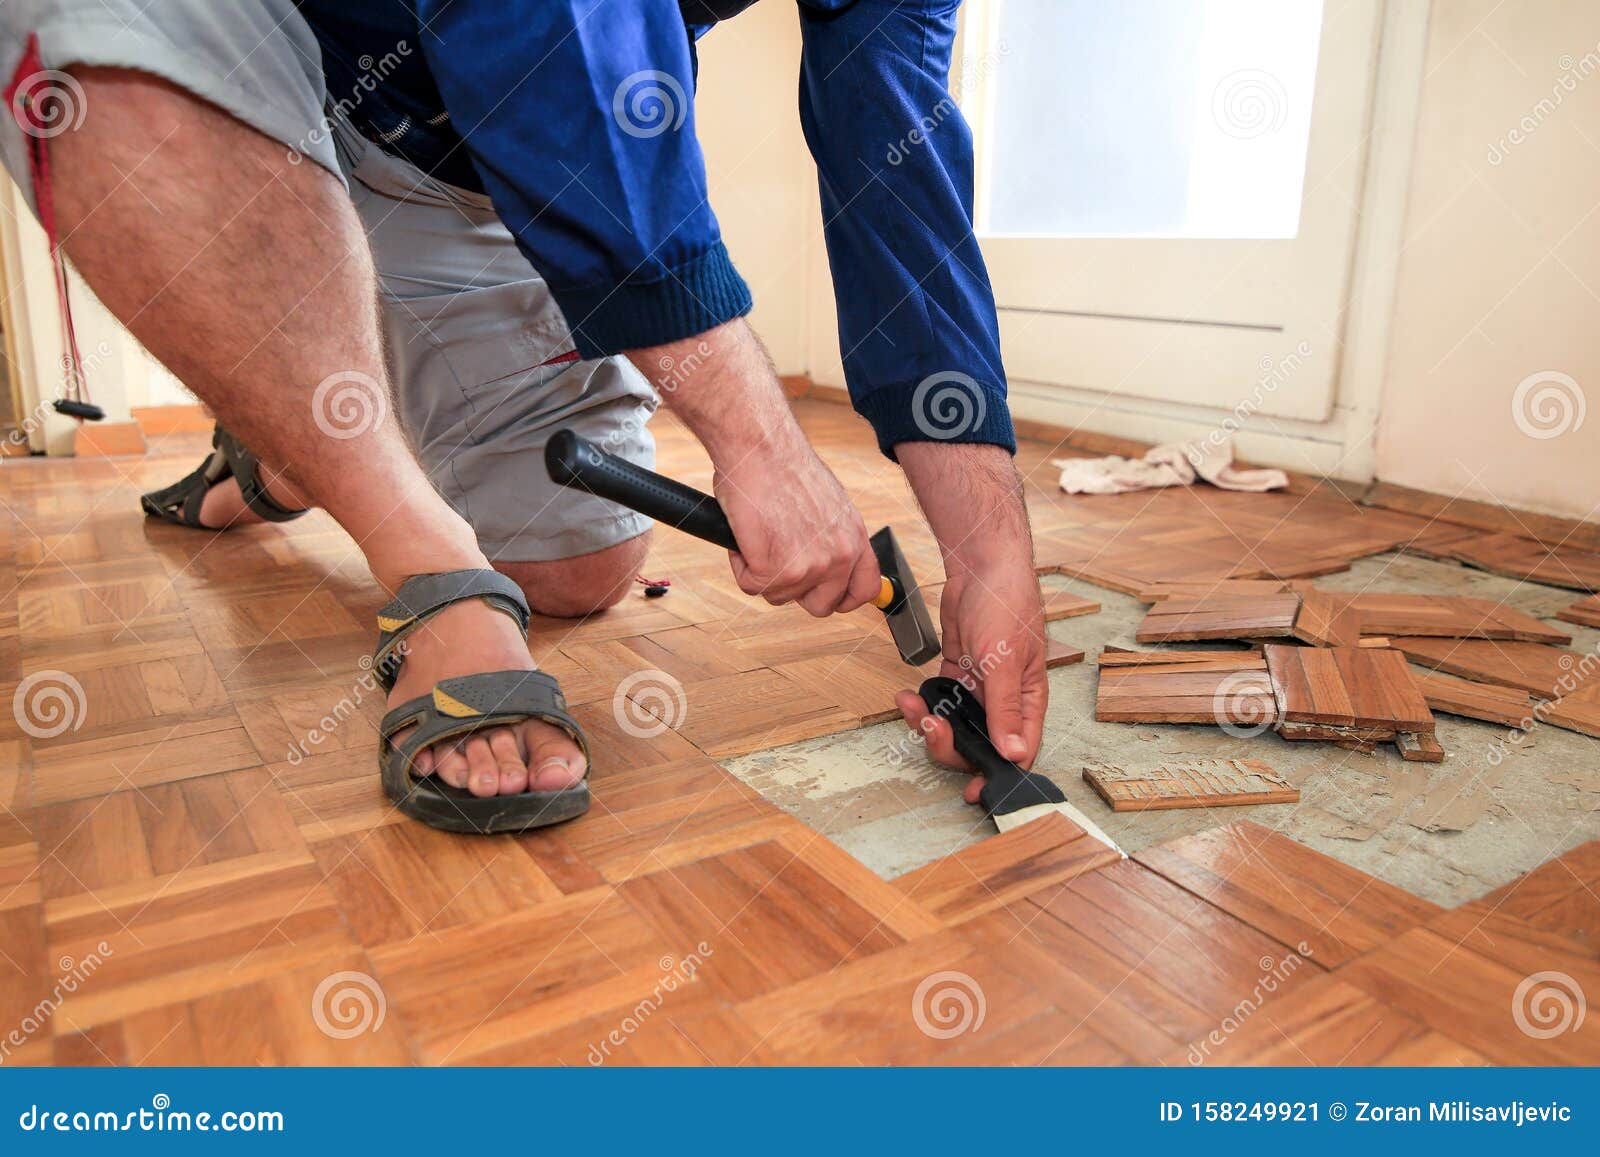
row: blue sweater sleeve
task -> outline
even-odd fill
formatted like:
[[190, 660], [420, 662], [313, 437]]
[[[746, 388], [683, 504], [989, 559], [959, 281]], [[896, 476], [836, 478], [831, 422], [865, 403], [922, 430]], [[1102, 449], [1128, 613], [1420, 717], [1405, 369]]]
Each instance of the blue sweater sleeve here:
[[750, 311], [752, 297], [725, 250], [707, 195], [704, 160], [694, 130], [692, 61], [688, 35], [676, 0], [417, 0], [421, 47], [449, 114], [495, 207], [561, 306], [581, 355], [588, 359], [692, 336]]
[[874, 427], [882, 451], [891, 457], [896, 443], [930, 440], [995, 444], [1016, 450], [1007, 401], [993, 294], [973, 230], [974, 162], [971, 132], [947, 87], [959, 0], [801, 0], [803, 47], [800, 105], [803, 130], [818, 169], [826, 245], [834, 284], [843, 363], [853, 405]]

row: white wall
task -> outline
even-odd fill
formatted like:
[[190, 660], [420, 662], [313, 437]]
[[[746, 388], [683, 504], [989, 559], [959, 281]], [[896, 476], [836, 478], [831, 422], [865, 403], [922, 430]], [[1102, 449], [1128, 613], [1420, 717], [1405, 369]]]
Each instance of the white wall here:
[[800, 38], [798, 17], [793, 4], [763, 3], [716, 27], [699, 42], [701, 69], [695, 107], [697, 126], [706, 156], [712, 201], [733, 260], [751, 285], [755, 304], [751, 323], [766, 342], [780, 373], [796, 374], [808, 371], [806, 283], [812, 248], [820, 249], [820, 216], [815, 171], [800, 128], [797, 103]]
[[[1593, 518], [1600, 500], [1600, 4], [1586, 0], [1433, 0], [1427, 67], [1379, 427], [1376, 467], [1379, 478], [1413, 487], [1574, 517]], [[1526, 380], [1523, 404], [1516, 404], [1518, 386]]]

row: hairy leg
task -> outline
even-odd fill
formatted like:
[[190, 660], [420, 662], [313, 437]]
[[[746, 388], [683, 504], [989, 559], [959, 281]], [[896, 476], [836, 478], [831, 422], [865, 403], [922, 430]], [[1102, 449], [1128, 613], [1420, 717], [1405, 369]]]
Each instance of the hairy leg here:
[[[392, 414], [377, 321], [374, 276], [362, 229], [341, 183], [313, 163], [293, 164], [282, 146], [174, 86], [134, 70], [84, 68], [75, 71], [90, 111], [80, 127], [51, 140], [52, 186], [66, 251], [102, 301], [144, 345], [211, 407], [222, 423], [265, 461], [268, 478], [283, 473], [300, 499], [326, 508], [359, 545], [378, 581], [391, 590], [413, 574], [488, 565], [469, 526], [440, 498], [412, 457]], [[453, 605], [413, 636], [394, 702], [424, 693], [438, 678], [532, 666], [525, 643], [511, 620], [478, 602]], [[473, 737], [436, 761], [454, 769], [447, 779], [480, 794], [521, 791], [530, 783], [526, 752], [545, 745], [547, 725], [531, 724]], [[582, 777], [583, 761], [568, 740], [570, 758], [533, 778], [541, 788], [559, 788]], [[387, 416], [349, 437], [361, 405]]]

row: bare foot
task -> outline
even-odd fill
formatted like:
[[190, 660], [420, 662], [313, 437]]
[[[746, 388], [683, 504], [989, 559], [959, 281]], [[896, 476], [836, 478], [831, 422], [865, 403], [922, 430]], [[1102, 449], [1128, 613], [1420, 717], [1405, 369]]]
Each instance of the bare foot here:
[[[566, 732], [542, 721], [532, 721], [481, 731], [459, 740], [441, 742], [419, 754], [412, 769], [416, 776], [436, 775], [446, 783], [480, 797], [515, 794], [527, 791], [559, 791], [582, 781], [587, 765], [580, 749]], [[405, 663], [388, 701], [390, 708], [428, 693], [439, 680], [488, 671], [535, 669], [525, 641], [512, 619], [476, 598], [449, 606], [407, 635]], [[399, 743], [408, 732], [402, 730], [392, 742]]]

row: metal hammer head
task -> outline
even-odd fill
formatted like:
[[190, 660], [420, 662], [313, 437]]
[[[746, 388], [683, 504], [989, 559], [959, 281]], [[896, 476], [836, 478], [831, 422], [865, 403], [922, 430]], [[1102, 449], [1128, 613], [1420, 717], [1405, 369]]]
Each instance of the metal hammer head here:
[[885, 614], [895, 643], [903, 660], [910, 665], [918, 666], [940, 656], [941, 645], [930, 614], [913, 575], [888, 526], [871, 535], [871, 542], [881, 573], [885, 579], [884, 592], [875, 603]]

